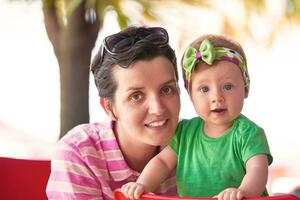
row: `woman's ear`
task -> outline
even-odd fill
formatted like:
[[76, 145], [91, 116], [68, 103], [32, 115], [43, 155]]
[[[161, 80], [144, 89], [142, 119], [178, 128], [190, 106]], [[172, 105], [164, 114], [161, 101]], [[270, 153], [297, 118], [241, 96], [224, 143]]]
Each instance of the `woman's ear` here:
[[245, 100], [248, 96], [249, 92], [249, 88], [245, 88], [245, 98], [244, 96]]
[[100, 98], [100, 104], [103, 109], [108, 116], [113, 120], [116, 121], [116, 118], [113, 112], [113, 107], [112, 109], [111, 101], [109, 99], [105, 98]]

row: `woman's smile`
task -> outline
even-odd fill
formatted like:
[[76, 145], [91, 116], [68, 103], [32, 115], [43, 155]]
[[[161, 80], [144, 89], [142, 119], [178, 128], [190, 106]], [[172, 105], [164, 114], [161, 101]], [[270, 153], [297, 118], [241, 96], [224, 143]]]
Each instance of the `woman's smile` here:
[[166, 124], [167, 122], [167, 120], [161, 120], [159, 121], [154, 121], [150, 123], [146, 124], [145, 125], [145, 126], [150, 127], [160, 127]]

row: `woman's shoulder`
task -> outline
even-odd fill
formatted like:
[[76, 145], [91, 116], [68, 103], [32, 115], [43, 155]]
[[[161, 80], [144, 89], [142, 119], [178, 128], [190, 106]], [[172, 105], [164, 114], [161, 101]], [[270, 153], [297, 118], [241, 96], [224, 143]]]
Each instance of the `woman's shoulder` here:
[[115, 136], [112, 128], [113, 124], [114, 123], [110, 120], [105, 120], [107, 121], [98, 122], [83, 124], [78, 125], [71, 129], [58, 143], [61, 145], [66, 145], [80, 148], [86, 146], [99, 146], [100, 142], [106, 140], [115, 140]]

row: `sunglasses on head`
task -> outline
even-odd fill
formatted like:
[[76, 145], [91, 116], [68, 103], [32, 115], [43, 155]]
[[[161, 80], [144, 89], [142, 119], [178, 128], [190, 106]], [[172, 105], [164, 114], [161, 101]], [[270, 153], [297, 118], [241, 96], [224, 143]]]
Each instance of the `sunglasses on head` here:
[[129, 50], [138, 42], [142, 40], [153, 44], [158, 46], [159, 47], [163, 47], [168, 45], [169, 39], [167, 31], [163, 28], [159, 27], [140, 27], [135, 30], [136, 31], [121, 32], [108, 36], [103, 40], [103, 45], [102, 43], [99, 57], [100, 56], [98, 63], [94, 65], [91, 69], [93, 73], [102, 63], [106, 52], [113, 56], [120, 54], [118, 53], [123, 53]]
[[157, 45], [161, 47], [168, 45], [169, 39], [167, 31], [163, 28], [159, 27], [153, 27], [145, 28], [147, 27], [142, 27], [137, 29], [134, 33], [130, 33], [122, 32], [115, 34], [109, 36], [104, 39], [103, 43], [103, 47], [109, 54], [114, 55], [125, 52], [131, 49], [138, 41], [142, 40], [146, 40], [150, 42], [155, 45]]

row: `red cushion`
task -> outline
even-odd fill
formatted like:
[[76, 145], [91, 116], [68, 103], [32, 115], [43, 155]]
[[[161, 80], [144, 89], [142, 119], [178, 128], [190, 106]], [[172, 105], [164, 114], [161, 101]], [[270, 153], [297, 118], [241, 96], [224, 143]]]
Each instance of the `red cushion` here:
[[21, 199], [40, 200], [47, 199], [45, 190], [50, 173], [50, 160], [34, 160], [20, 159], [0, 157], [0, 199], [10, 200], [15, 199]]

